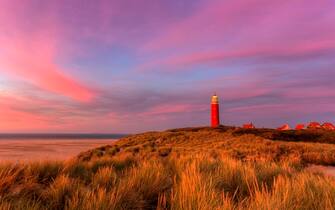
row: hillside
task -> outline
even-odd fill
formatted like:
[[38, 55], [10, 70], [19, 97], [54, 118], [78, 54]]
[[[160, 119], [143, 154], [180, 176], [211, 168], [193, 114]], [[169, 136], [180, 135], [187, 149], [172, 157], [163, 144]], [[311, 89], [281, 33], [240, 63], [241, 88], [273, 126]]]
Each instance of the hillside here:
[[69, 161], [13, 164], [0, 164], [0, 209], [83, 209], [87, 210], [104, 209], [175, 209], [179, 210], [245, 209], [335, 209], [335, 179], [304, 168], [309, 164], [335, 165], [335, 155], [334, 132], [319, 130], [297, 131], [279, 131], [268, 129], [245, 129], [222, 126], [215, 129], [206, 127], [175, 129], [162, 132], [149, 132], [125, 137], [109, 145], [83, 152]]
[[226, 155], [230, 157], [245, 161], [271, 161], [294, 160], [302, 164], [312, 164], [335, 165], [335, 132], [324, 130], [299, 130], [279, 131], [272, 129], [247, 129], [225, 126], [221, 126], [215, 129], [207, 127], [189, 128], [174, 129], [161, 132], [149, 132], [130, 136], [122, 139], [114, 144], [99, 148], [83, 153], [78, 156], [80, 160], [85, 160], [129, 154], [146, 158], [159, 157], [165, 157], [171, 154], [176, 155], [193, 155], [199, 153], [206, 153], [213, 156], [218, 155]]

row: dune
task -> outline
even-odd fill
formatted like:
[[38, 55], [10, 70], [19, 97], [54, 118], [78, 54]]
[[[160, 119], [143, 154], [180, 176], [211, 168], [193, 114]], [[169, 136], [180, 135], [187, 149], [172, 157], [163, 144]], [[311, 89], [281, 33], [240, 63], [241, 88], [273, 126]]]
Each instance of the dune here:
[[[106, 145], [94, 146], [94, 141], [90, 149], [82, 152], [69, 160], [21, 163], [17, 164], [0, 164], [0, 209], [84, 209], [88, 210], [101, 209], [193, 209], [197, 210], [228, 209], [239, 209], [243, 210], [264, 209], [335, 209], [335, 178], [319, 172], [319, 168], [329, 168], [335, 164], [335, 132], [318, 130], [280, 131], [272, 129], [248, 129], [224, 126], [216, 128], [205, 127], [174, 129], [161, 132], [148, 132], [125, 137]], [[55, 142], [44, 145], [41, 141], [30, 145], [33, 153], [37, 154], [38, 146], [51, 150], [53, 144], [62, 149], [53, 151], [61, 152], [70, 145], [78, 147], [75, 142]], [[317, 165], [316, 170], [311, 169], [310, 165]], [[19, 144], [19, 151], [25, 149]]]

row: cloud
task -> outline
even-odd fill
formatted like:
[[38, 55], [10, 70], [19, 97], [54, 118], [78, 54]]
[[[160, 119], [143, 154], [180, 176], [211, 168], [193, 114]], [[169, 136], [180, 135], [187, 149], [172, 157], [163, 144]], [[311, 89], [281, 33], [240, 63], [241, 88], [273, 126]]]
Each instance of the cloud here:
[[288, 46], [278, 46], [274, 45], [270, 47], [266, 46], [259, 46], [252, 48], [246, 48], [239, 51], [233, 50], [224, 52], [224, 50], [192, 52], [175, 56], [171, 56], [145, 63], [137, 67], [137, 71], [143, 72], [148, 71], [152, 71], [158, 69], [161, 71], [181, 71], [192, 70], [192, 67], [202, 65], [222, 64], [228, 61], [242, 61], [246, 60], [252, 61], [255, 63], [262, 63], [266, 62], [267, 64], [276, 63], [283, 63], [303, 61], [320, 58], [331, 57], [335, 56], [335, 40], [327, 40], [311, 43], [301, 43]]
[[202, 65], [210, 65], [221, 64], [228, 61], [232, 61], [237, 60], [241, 61], [246, 60], [252, 60], [256, 63], [267, 62], [275, 62], [279, 63], [293, 61], [305, 60], [311, 58], [316, 58], [324, 56], [331, 56], [335, 55], [335, 40], [334, 42], [315, 44], [312, 46], [304, 46], [304, 45], [293, 47], [286, 47], [286, 49], [263, 49], [260, 47], [253, 49], [246, 49], [245, 51], [237, 52], [239, 51], [223, 52], [218, 51], [198, 52], [193, 52], [189, 54], [168, 57], [161, 60], [157, 60], [148, 62], [141, 65], [137, 67], [137, 71], [144, 72], [149, 71], [153, 71], [160, 68], [160, 71], [183, 71], [192, 70], [192, 67]]
[[[4, 111], [3, 125], [2, 129], [14, 129], [19, 127], [23, 130], [49, 130], [67, 132], [78, 132], [86, 130], [92, 132], [137, 132], [150, 129], [151, 130], [207, 124], [209, 119], [209, 103], [213, 88], [218, 92], [221, 102], [222, 122], [239, 125], [243, 122], [252, 121], [258, 125], [275, 127], [287, 121], [294, 122], [299, 119], [328, 120], [334, 113], [333, 104], [335, 103], [333, 95], [327, 84], [322, 85], [316, 81], [311, 80], [310, 74], [300, 78], [299, 82], [284, 81], [280, 80], [286, 73], [260, 74], [255, 78], [251, 73], [235, 83], [228, 83], [223, 87], [217, 78], [213, 81], [206, 81], [209, 85], [200, 87], [196, 86], [183, 92], [170, 91], [166, 90], [162, 91], [129, 86], [127, 90], [120, 86], [113, 86], [109, 88], [95, 89], [96, 97], [87, 103], [82, 103], [57, 97], [50, 97], [46, 91], [36, 86], [32, 86], [28, 83], [16, 90], [10, 91], [0, 97], [0, 105]], [[326, 110], [330, 113], [328, 117], [320, 115]], [[326, 73], [323, 77], [330, 76]], [[318, 84], [317, 89], [314, 83]], [[218, 86], [215, 89], [215, 82]], [[25, 92], [20, 91], [23, 88]], [[293, 115], [296, 120], [292, 119]]]
[[[48, 19], [52, 22], [44, 22], [35, 18], [28, 20], [29, 24], [25, 25], [23, 19], [29, 18], [21, 14], [17, 16], [19, 21], [15, 19], [17, 13], [13, 11], [9, 15], [8, 10], [2, 8], [0, 12], [4, 11], [8, 14], [0, 20], [0, 24], [3, 24], [3, 31], [0, 37], [1, 50], [0, 51], [0, 72], [18, 79], [31, 82], [33, 84], [53, 93], [69, 97], [75, 100], [82, 101], [90, 101], [95, 94], [85, 85], [78, 80], [66, 74], [66, 70], [56, 63], [59, 55], [58, 45], [64, 44], [62, 34], [62, 26], [48, 16], [44, 18]], [[32, 12], [23, 10], [21, 12], [30, 14]], [[21, 6], [13, 9], [22, 10]], [[34, 25], [34, 29], [26, 28]], [[35, 22], [35, 25], [29, 22], [30, 21]], [[8, 6], [7, 9], [12, 8]]]
[[239, 52], [242, 47], [262, 46], [261, 47], [274, 45], [279, 46], [284, 43], [289, 44], [309, 41], [312, 45], [315, 41], [333, 41], [333, 37], [335, 30], [331, 27], [333, 23], [335, 16], [332, 11], [335, 6], [334, 2], [330, 0], [319, 2], [308, 0], [308, 2], [299, 0], [287, 1], [274, 0], [276, 1], [256, 0], [247, 1], [239, 0], [232, 1], [207, 1], [205, 5], [188, 17], [181, 21], [171, 24], [160, 36], [143, 46], [143, 50], [157, 50], [170, 49], [176, 47], [183, 49], [187, 48], [194, 50], [198, 48], [205, 50], [209, 47], [214, 48], [238, 49]]
[[208, 106], [201, 105], [187, 104], [178, 104], [172, 103], [174, 104], [163, 104], [153, 107], [151, 107], [148, 111], [140, 113], [140, 116], [149, 117], [147, 116], [163, 115], [176, 114], [181, 113], [192, 112], [193, 113], [202, 111], [206, 111], [208, 110]]
[[198, 65], [220, 64], [224, 62], [233, 60], [241, 62], [248, 59], [257, 59], [257, 62], [278, 63], [306, 60], [320, 58], [333, 57], [335, 53], [335, 30], [332, 26], [335, 19], [334, 11], [335, 5], [333, 1], [328, 0], [320, 2], [309, 0], [308, 3], [299, 0], [289, 1], [273, 1], [257, 0], [248, 1], [237, 0], [233, 1], [209, 1], [190, 16], [181, 21], [170, 25], [156, 38], [143, 45], [141, 52], [156, 54], [137, 68], [141, 71], [151, 70], [176, 71], [190, 70]]
[[[2, 52], [0, 68], [3, 70], [1, 72], [19, 79], [28, 81], [37, 86], [54, 93], [70, 97], [79, 101], [87, 101], [91, 100], [94, 94], [89, 88], [79, 82], [79, 81], [64, 74], [60, 67], [55, 64], [54, 58], [48, 55], [50, 53], [45, 51], [37, 45], [35, 45], [28, 47], [21, 47], [11, 42], [12, 46], [6, 46], [2, 45], [7, 52]], [[40, 50], [42, 51], [35, 54], [35, 52]]]

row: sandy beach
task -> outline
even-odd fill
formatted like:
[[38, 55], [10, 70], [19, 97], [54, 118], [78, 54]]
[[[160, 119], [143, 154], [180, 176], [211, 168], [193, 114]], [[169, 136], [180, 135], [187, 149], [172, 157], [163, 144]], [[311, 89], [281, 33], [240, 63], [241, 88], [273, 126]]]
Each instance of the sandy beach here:
[[54, 140], [56, 139], [22, 140], [23, 139], [15, 140], [11, 139], [9, 140], [5, 140], [1, 139], [0, 142], [0, 162], [15, 161], [31, 161], [38, 160], [36, 161], [45, 160], [62, 160], [70, 158], [84, 151], [97, 147], [110, 144], [117, 139], [68, 139]]

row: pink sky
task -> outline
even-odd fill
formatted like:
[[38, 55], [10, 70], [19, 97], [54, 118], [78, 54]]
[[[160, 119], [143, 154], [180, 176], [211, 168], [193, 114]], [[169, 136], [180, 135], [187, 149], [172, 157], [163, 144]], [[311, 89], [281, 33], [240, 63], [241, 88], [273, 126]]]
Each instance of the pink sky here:
[[168, 1], [146, 0], [100, 0], [96, 1], [62, 0], [32, 0], [28, 1], [2, 0], [0, 4], [0, 132], [109, 132], [124, 133], [209, 124], [209, 103], [211, 94], [215, 92], [221, 97], [222, 123], [232, 125], [239, 125], [251, 121], [259, 127], [275, 127], [285, 123], [294, 124], [307, 121], [334, 122], [335, 116], [334, 71], [335, 61], [335, 2], [331, 0], [252, 0], [248, 1], [238, 0], [221, 1], [217, 0], [174, 0]]

